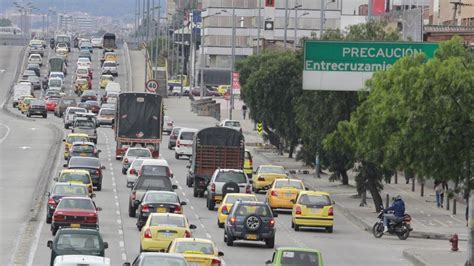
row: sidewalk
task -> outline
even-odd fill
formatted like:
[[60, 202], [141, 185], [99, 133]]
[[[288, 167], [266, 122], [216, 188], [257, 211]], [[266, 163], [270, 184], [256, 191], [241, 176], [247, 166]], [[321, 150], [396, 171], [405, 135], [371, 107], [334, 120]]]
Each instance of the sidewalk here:
[[142, 50], [129, 50], [130, 60], [130, 65], [132, 69], [132, 83], [131, 85], [132, 91], [143, 92], [145, 91], [145, 59], [144, 54]]

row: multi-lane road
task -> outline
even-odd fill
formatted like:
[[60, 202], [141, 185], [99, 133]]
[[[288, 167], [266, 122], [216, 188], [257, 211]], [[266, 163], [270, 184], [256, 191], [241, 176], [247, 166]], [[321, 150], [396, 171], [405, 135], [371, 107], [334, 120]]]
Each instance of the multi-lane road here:
[[[45, 211], [46, 197], [42, 195], [39, 209], [34, 204], [35, 194], [43, 185], [50, 186], [55, 175], [62, 169], [63, 159], [61, 155], [63, 146], [60, 140], [69, 131], [64, 129], [62, 120], [51, 115], [46, 119], [27, 120], [2, 113], [0, 123], [0, 160], [1, 230], [1, 246], [2, 265], [11, 264], [13, 260], [34, 265], [47, 265], [50, 259], [50, 250], [45, 243], [52, 238], [49, 225], [45, 223]], [[335, 213], [335, 231], [331, 234], [316, 230], [304, 230], [297, 233], [291, 229], [291, 214], [283, 213], [276, 219], [277, 223], [276, 246], [290, 246], [316, 248], [321, 250], [326, 265], [411, 265], [402, 258], [402, 250], [409, 247], [429, 246], [439, 246], [439, 242], [409, 238], [405, 242], [392, 237], [377, 239], [353, 224], [342, 215], [336, 206]], [[106, 254], [114, 265], [120, 265], [126, 261], [132, 261], [139, 253], [139, 233], [135, 225], [137, 219], [128, 217], [128, 202], [130, 189], [126, 187], [125, 177], [121, 172], [121, 163], [115, 160], [115, 144], [113, 132], [110, 127], [100, 127], [98, 131], [98, 148], [102, 150], [100, 157], [101, 163], [105, 166], [102, 192], [96, 192], [96, 204], [104, 209], [99, 214], [101, 235], [109, 244]], [[260, 243], [238, 242], [232, 247], [227, 247], [223, 240], [223, 229], [218, 228], [216, 222], [217, 216], [216, 212], [208, 211], [203, 198], [193, 198], [191, 188], [186, 187], [185, 183], [187, 159], [175, 160], [173, 151], [167, 149], [168, 136], [164, 135], [160, 151], [163, 158], [167, 159], [174, 173], [174, 182], [180, 187], [177, 191], [181, 199], [188, 202], [184, 212], [191, 223], [198, 227], [193, 233], [195, 237], [212, 239], [225, 254], [223, 258], [226, 265], [264, 265], [266, 260], [271, 258], [272, 251]], [[199, 117], [190, 112], [189, 99], [167, 98], [165, 102], [166, 113], [174, 119], [176, 125], [194, 128], [202, 128], [215, 125], [216, 121], [208, 117]], [[7, 78], [0, 72], [0, 95], [4, 95], [14, 81], [12, 77], [20, 60], [21, 48], [0, 47], [0, 68], [9, 73]], [[124, 91], [131, 90], [126, 78], [127, 68], [122, 50], [118, 48], [119, 62], [119, 77], [115, 80], [120, 82]], [[72, 79], [78, 52], [73, 50], [70, 56], [66, 86], [68, 94], [72, 94]], [[95, 50], [93, 56], [93, 66], [94, 72], [93, 89], [98, 91], [99, 63], [100, 50]], [[268, 162], [254, 153], [254, 167]], [[31, 213], [37, 211], [37, 219], [31, 219]], [[45, 65], [42, 70], [43, 75], [47, 70]], [[265, 195], [258, 195], [262, 201]]]

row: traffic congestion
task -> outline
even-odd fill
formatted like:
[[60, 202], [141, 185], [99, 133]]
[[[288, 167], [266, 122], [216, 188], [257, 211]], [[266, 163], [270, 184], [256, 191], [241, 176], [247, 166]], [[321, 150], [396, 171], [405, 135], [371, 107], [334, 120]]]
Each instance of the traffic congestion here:
[[[318, 227], [332, 233], [334, 220], [333, 201], [328, 193], [312, 191], [300, 180], [292, 178], [281, 165], [254, 165], [251, 152], [245, 148], [245, 141], [240, 127], [224, 122], [217, 126], [199, 129], [176, 123], [166, 111], [166, 105], [160, 95], [131, 91], [123, 87], [124, 80], [121, 76], [119, 50], [109, 34], [102, 38], [102, 45], [97, 42], [93, 45], [90, 37], [59, 34], [47, 45], [44, 41], [32, 40], [27, 49], [29, 54], [26, 67], [14, 88], [13, 107], [27, 117], [39, 116], [62, 124], [64, 135], [61, 151], [62, 167], [51, 180], [44, 206], [44, 221], [50, 232], [46, 245], [50, 252], [49, 265], [65, 265], [80, 260], [101, 265], [117, 264], [122, 258], [108, 257], [107, 250], [111, 245], [103, 231], [108, 229], [101, 218], [104, 207], [99, 204], [103, 190], [129, 189], [127, 223], [135, 223], [136, 231], [134, 238], [138, 239], [138, 252], [124, 264], [143, 265], [226, 265], [220, 246], [224, 244], [230, 247], [242, 242], [259, 242], [269, 249], [275, 248], [278, 210], [286, 210], [291, 216], [291, 228], [297, 232], [302, 227]], [[321, 265], [323, 255], [316, 249], [295, 248], [276, 252], [272, 264]], [[198, 214], [214, 220], [215, 227], [223, 228], [221, 241], [216, 241], [198, 232], [204, 228], [190, 222], [190, 200], [196, 204], [196, 198], [203, 198], [208, 212]], [[168, 160], [187, 160], [185, 182], [192, 191], [192, 198], [187, 197], [174, 174], [175, 170], [168, 161]], [[112, 176], [108, 165], [120, 168], [121, 176]], [[112, 156], [118, 163], [107, 163]], [[159, 260], [169, 264], [154, 264]], [[34, 85], [39, 80], [39, 86]]]

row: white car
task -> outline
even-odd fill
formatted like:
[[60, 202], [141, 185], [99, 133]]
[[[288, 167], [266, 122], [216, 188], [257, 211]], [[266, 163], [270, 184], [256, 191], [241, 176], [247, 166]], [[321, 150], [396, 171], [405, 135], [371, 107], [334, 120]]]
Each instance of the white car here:
[[65, 110], [63, 118], [64, 126], [65, 129], [69, 129], [69, 126], [71, 126], [74, 120], [74, 114], [77, 113], [81, 112], [82, 113], [87, 113], [87, 111], [85, 108], [75, 107], [67, 107], [67, 109]]
[[93, 47], [94, 48], [98, 48], [102, 49], [103, 47], [103, 39], [101, 38], [93, 38], [91, 39], [91, 43]]
[[85, 78], [89, 77], [89, 72], [88, 68], [84, 67], [78, 67], [76, 70], [76, 79], [79, 78]]
[[40, 54], [31, 54], [28, 59], [28, 64], [40, 64], [38, 65], [42, 66], [43, 62], [42, 58]]
[[105, 257], [89, 255], [60, 255], [55, 258], [54, 262], [54, 266], [65, 266], [80, 265], [101, 266], [110, 266], [110, 259]]
[[58, 54], [67, 54], [69, 52], [69, 48], [66, 43], [58, 43], [55, 48], [55, 52]]
[[174, 125], [174, 121], [168, 116], [164, 116], [163, 131], [164, 132], [168, 132], [166, 133], [170, 134], [172, 130]]
[[126, 174], [126, 172], [135, 158], [139, 157], [146, 158], [152, 158], [152, 154], [151, 152], [148, 148], [136, 147], [129, 147], [123, 156], [122, 163], [122, 174]]
[[90, 68], [91, 66], [91, 61], [87, 58], [80, 57], [82, 58], [78, 58], [77, 64], [77, 68]]
[[194, 137], [195, 133], [199, 130], [195, 129], [185, 128], [182, 128], [178, 135], [176, 140], [175, 153], [175, 158], [178, 159], [182, 156], [192, 156], [192, 149]]
[[65, 77], [64, 73], [62, 72], [51, 72], [49, 75], [48, 79], [57, 78], [59, 78], [64, 81]]
[[231, 120], [227, 119], [223, 121], [218, 125], [221, 127], [225, 127], [229, 128], [242, 132], [242, 129], [239, 121], [235, 120]]
[[102, 74], [110, 74], [116, 77], [117, 75], [118, 77], [117, 63], [113, 61], [105, 61], [102, 66]]
[[59, 77], [53, 77], [48, 80], [48, 89], [52, 89], [56, 88], [61, 91], [64, 91], [64, 84], [63, 79], [62, 79]]
[[138, 177], [138, 172], [145, 159], [139, 157], [134, 160], [128, 169], [126, 173], [127, 183], [127, 187], [132, 187]]

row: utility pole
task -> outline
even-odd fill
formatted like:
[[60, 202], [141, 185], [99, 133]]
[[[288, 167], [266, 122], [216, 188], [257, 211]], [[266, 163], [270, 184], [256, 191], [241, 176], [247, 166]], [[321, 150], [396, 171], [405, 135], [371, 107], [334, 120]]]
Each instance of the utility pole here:
[[257, 43], [256, 54], [258, 55], [260, 51], [260, 35], [261, 17], [261, 1], [263, 0], [257, 0], [258, 2], [258, 9], [257, 26]]
[[194, 89], [194, 69], [195, 71], [194, 64], [194, 49], [193, 30], [193, 25], [194, 17], [193, 10], [191, 10], [190, 13], [190, 47], [189, 52], [190, 60], [190, 71], [188, 71], [190, 91], [193, 87]]
[[302, 7], [302, 4], [295, 4], [294, 11], [295, 9], [294, 16], [294, 40], [293, 47], [296, 52], [297, 44], [297, 31], [298, 27], [297, 18], [297, 14], [298, 8]]
[[[161, 40], [160, 41], [161, 33], [161, 6], [159, 6], [158, 9], [158, 17], [156, 31], [157, 29], [156, 36], [155, 54], [156, 58], [155, 65], [157, 68], [159, 64], [159, 57]], [[157, 78], [155, 75], [155, 79]], [[155, 70], [154, 73], [156, 72]]]
[[181, 61], [182, 63], [181, 68], [181, 72], [180, 79], [181, 89], [179, 97], [180, 99], [183, 92], [183, 81], [185, 57], [184, 54], [184, 26], [185, 8], [185, 3], [183, 2], [182, 18], [183, 24], [181, 31], [181, 56], [182, 60]]
[[[290, 1], [286, 0], [285, 1], [285, 13], [284, 30], [284, 47], [286, 50], [287, 46], [287, 35], [288, 19], [288, 2]], [[321, 0], [322, 2], [325, 0]]]
[[[322, 39], [324, 29], [325, 13], [325, 0], [321, 0], [320, 15], [320, 35], [319, 39]], [[372, 0], [369, 0], [369, 10], [371, 4], [370, 4]]]
[[233, 83], [233, 78], [235, 59], [235, 49], [236, 43], [235, 45], [236, 25], [236, 21], [235, 8], [234, 1], [232, 1], [232, 42], [231, 57], [231, 61], [230, 82], [230, 102], [229, 115], [229, 119], [232, 120], [232, 114], [234, 106], [234, 102]]

